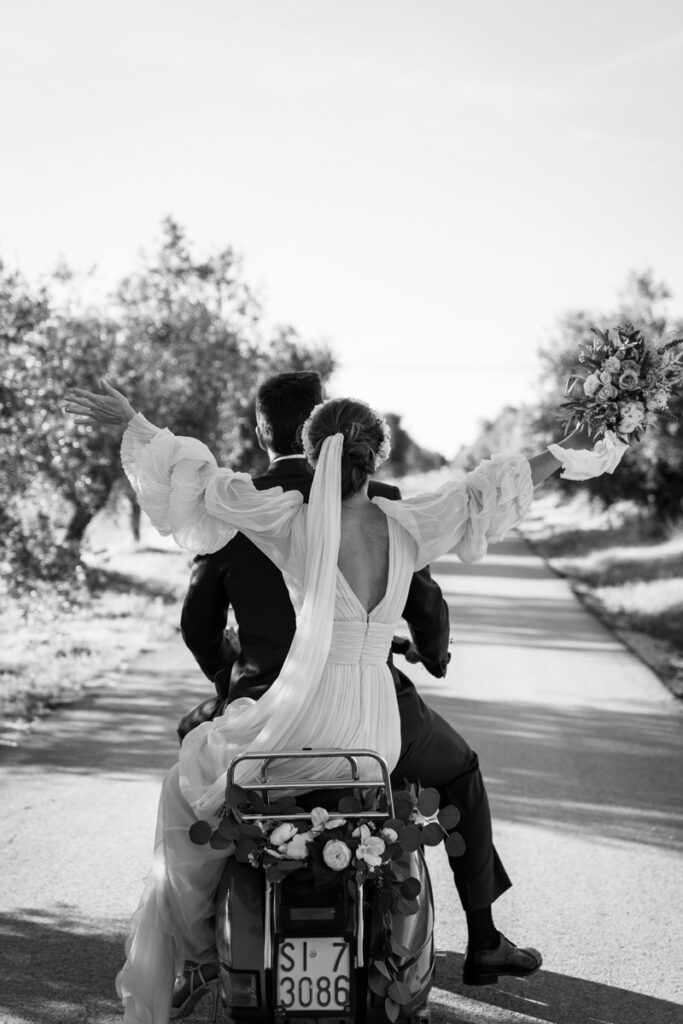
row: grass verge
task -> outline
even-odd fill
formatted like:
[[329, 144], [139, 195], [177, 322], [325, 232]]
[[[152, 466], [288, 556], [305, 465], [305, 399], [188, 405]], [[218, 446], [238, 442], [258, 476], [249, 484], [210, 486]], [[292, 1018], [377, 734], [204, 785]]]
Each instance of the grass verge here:
[[535, 502], [531, 514], [522, 527], [523, 534], [556, 571], [567, 578], [578, 597], [645, 661], [677, 696], [683, 697], [683, 530], [673, 531], [666, 539], [652, 537], [651, 523], [640, 515], [634, 505], [624, 502], [603, 511], [581, 494], [567, 501], [552, 493]]
[[31, 721], [54, 708], [79, 698], [89, 686], [104, 685], [141, 653], [157, 648], [178, 629], [181, 602], [189, 576], [189, 557], [145, 527], [140, 544], [134, 544], [126, 531], [117, 524], [107, 521], [95, 524], [84, 548], [83, 575], [71, 585], [38, 583], [20, 596], [10, 596], [6, 588], [0, 592], [0, 743], [13, 745], [30, 726]]

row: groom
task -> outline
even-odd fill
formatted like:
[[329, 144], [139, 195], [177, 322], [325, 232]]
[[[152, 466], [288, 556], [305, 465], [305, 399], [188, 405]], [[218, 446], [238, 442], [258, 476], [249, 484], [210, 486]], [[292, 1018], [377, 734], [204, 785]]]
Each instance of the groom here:
[[[295, 617], [282, 576], [271, 561], [239, 533], [218, 552], [196, 558], [181, 617], [182, 636], [204, 673], [215, 684], [217, 696], [204, 702], [183, 718], [178, 729], [181, 738], [196, 725], [220, 712], [223, 705], [245, 695], [258, 700], [278, 676], [295, 632]], [[517, 948], [495, 929], [490, 905], [512, 885], [492, 843], [490, 807], [476, 756], [464, 739], [422, 701], [411, 680], [392, 666], [401, 721], [402, 751], [391, 780], [400, 787], [406, 780], [439, 790], [442, 804], [454, 804], [461, 812], [460, 832], [465, 842], [465, 854], [450, 859], [456, 887], [468, 921], [468, 949], [462, 975], [466, 984], [494, 983], [500, 974], [527, 975], [542, 964], [537, 950]], [[280, 485], [285, 490], [298, 490], [308, 499], [313, 475], [300, 446], [300, 429], [314, 407], [323, 400], [320, 376], [313, 372], [293, 372], [271, 377], [259, 387], [256, 399], [257, 439], [271, 460], [267, 472], [252, 479], [258, 490]], [[414, 575], [403, 614], [413, 638], [408, 660], [421, 661], [432, 675], [445, 676], [448, 660], [449, 621], [447, 604], [427, 568]], [[400, 499], [399, 489], [371, 480], [368, 495]], [[239, 645], [232, 645], [224, 634], [230, 605], [238, 623]]]

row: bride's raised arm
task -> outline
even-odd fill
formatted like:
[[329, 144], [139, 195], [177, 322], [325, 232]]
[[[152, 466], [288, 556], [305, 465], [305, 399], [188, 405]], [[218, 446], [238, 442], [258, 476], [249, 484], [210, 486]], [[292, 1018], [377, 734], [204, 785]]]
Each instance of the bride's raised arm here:
[[123, 394], [103, 379], [103, 395], [76, 388], [68, 395], [65, 410], [78, 422], [91, 425], [124, 428], [120, 454], [123, 467], [143, 509], [161, 535], [172, 535], [180, 546], [195, 554], [217, 551], [239, 531], [245, 533], [281, 568], [289, 557], [291, 524], [304, 499], [298, 491], [283, 492], [279, 487], [256, 491], [249, 475], [219, 467], [210, 449], [196, 438], [177, 436], [167, 429], [160, 429], [135, 410]]
[[395, 502], [374, 498], [389, 517], [396, 518], [412, 536], [417, 546], [416, 559], [418, 568], [435, 561], [448, 552], [454, 552], [462, 562], [474, 562], [484, 557], [490, 545], [499, 542], [526, 517], [536, 487], [562, 467], [564, 477], [578, 481], [615, 470], [627, 446], [623, 443], [598, 442], [590, 452], [586, 446], [591, 444], [587, 434], [578, 430], [530, 459], [520, 454], [496, 455], [483, 461], [461, 479], [450, 481], [435, 491]]

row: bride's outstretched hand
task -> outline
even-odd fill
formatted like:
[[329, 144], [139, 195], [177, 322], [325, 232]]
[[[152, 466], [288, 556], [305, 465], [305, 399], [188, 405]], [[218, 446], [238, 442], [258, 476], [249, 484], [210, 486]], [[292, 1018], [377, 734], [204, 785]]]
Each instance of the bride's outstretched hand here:
[[79, 388], [75, 388], [67, 394], [66, 399], [65, 411], [73, 416], [76, 422], [95, 425], [125, 426], [134, 415], [135, 411], [123, 394], [103, 379], [99, 385], [106, 394], [99, 394]]

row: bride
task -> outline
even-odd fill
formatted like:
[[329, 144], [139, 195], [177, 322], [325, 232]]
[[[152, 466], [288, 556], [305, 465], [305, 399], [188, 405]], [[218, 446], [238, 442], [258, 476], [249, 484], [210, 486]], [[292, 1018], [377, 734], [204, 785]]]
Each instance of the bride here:
[[[305, 747], [376, 749], [393, 769], [400, 751], [400, 724], [393, 681], [386, 660], [413, 573], [450, 550], [467, 562], [483, 558], [489, 544], [501, 540], [527, 513], [535, 487], [563, 465], [567, 476], [583, 477], [613, 470], [619, 457], [595, 453], [589, 468], [577, 433], [529, 460], [517, 454], [486, 459], [463, 480], [450, 482], [433, 492], [399, 502], [367, 496], [368, 479], [389, 452], [388, 424], [364, 403], [349, 399], [329, 400], [314, 409], [303, 430], [304, 451], [315, 472], [308, 505], [297, 491], [255, 490], [248, 475], [220, 468], [204, 443], [155, 427], [107, 382], [102, 395], [77, 389], [69, 397], [66, 409], [82, 423], [125, 426], [121, 450], [122, 464], [143, 508], [157, 529], [194, 554], [215, 552], [240, 530], [282, 570], [297, 616], [296, 635], [277, 681], [258, 701], [243, 697], [228, 705], [223, 715], [194, 729], [184, 739], [177, 764], [165, 775], [160, 798], [153, 865], [126, 944], [127, 960], [116, 981], [125, 1009], [124, 1024], [168, 1024], [175, 977], [187, 960], [203, 964], [216, 960], [212, 923], [214, 897], [226, 853], [191, 843], [187, 830], [198, 817], [216, 823], [223, 799], [227, 766], [238, 753]], [[312, 773], [310, 762], [280, 761], [276, 781], [295, 784]], [[315, 779], [323, 785], [342, 770], [338, 761], [315, 761]], [[258, 760], [241, 764], [235, 781], [246, 787], [257, 784]], [[572, 474], [572, 459], [578, 459], [581, 475]]]

